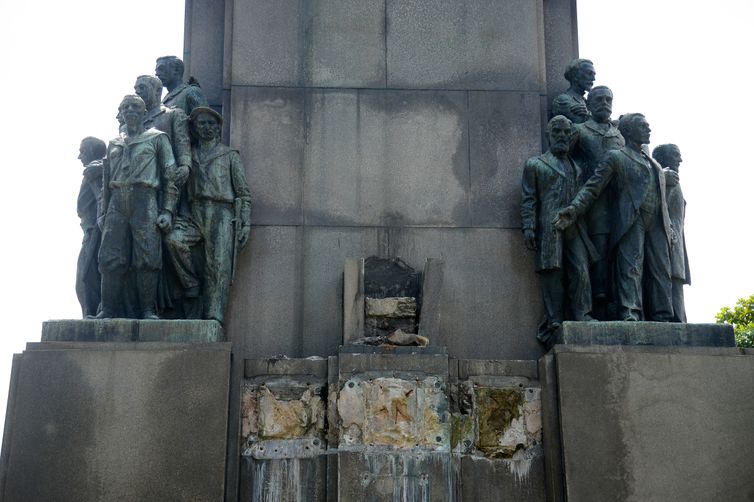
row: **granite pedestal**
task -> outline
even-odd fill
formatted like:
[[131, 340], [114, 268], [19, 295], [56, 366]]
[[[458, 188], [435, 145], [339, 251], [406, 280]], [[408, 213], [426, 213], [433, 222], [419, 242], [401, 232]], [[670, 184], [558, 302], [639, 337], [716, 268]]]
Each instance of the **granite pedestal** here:
[[[751, 455], [754, 449], [754, 355], [733, 346], [733, 335], [731, 326], [644, 323], [564, 323], [560, 341], [539, 363], [541, 384], [543, 388], [543, 420], [548, 500], [594, 501], [615, 500], [665, 501], [672, 500], [700, 500], [737, 501], [754, 499], [754, 481], [751, 475]], [[585, 345], [586, 340], [602, 345]]]
[[[0, 498], [9, 501], [52, 501], [91, 502], [114, 501], [220, 501], [224, 500], [230, 367], [230, 343], [204, 343], [223, 334], [216, 322], [182, 322], [106, 320], [102, 321], [55, 321], [44, 324], [43, 339], [52, 341], [28, 344], [25, 351], [14, 358], [0, 469]], [[123, 340], [194, 340], [195, 343]]]

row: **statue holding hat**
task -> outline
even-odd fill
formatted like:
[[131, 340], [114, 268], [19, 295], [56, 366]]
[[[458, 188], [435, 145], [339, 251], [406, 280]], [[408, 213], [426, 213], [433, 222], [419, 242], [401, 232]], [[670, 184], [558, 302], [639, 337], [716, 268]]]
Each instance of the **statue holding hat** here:
[[186, 185], [187, 200], [190, 211], [190, 219], [181, 219], [175, 223], [173, 231], [166, 236], [165, 242], [184, 288], [197, 291], [201, 301], [201, 318], [223, 321], [238, 252], [248, 241], [250, 229], [251, 198], [242, 163], [238, 152], [220, 143], [222, 116], [211, 108], [201, 106], [193, 109], [190, 116], [190, 127], [194, 141], [192, 148], [192, 164]]

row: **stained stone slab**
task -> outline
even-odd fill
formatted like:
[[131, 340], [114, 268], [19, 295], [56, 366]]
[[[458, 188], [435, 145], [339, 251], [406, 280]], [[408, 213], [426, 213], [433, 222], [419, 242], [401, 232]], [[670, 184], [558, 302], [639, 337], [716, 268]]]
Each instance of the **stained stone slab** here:
[[249, 456], [242, 456], [241, 461], [240, 488], [240, 496], [239, 500], [247, 502], [290, 501], [324, 502], [327, 498], [328, 470], [328, 455], [319, 455], [314, 457], [271, 459], [259, 460]]
[[450, 453], [427, 452], [399, 453], [376, 449], [370, 451], [338, 453], [338, 500], [373, 502], [392, 502], [396, 500], [417, 501], [448, 502], [455, 500], [453, 488], [453, 471]]
[[305, 93], [302, 89], [233, 87], [231, 95], [231, 147], [239, 149], [245, 167], [253, 204], [251, 219], [252, 224], [298, 225], [303, 224], [302, 194], [305, 133]]
[[421, 225], [465, 226], [470, 224], [468, 205], [469, 169], [468, 159], [467, 96], [462, 92], [418, 91], [319, 90], [308, 93], [307, 118], [309, 140], [306, 146], [304, 183], [304, 200], [305, 222], [309, 225], [384, 225], [388, 226]]
[[29, 344], [26, 351], [15, 359], [15, 379], [6, 419], [13, 427], [6, 427], [2, 467], [4, 482], [0, 490], [0, 498], [11, 501], [52, 500], [61, 502], [147, 500], [175, 501], [196, 500], [218, 501], [224, 499], [230, 363], [230, 344], [130, 343], [107, 343], [46, 342], [41, 344]]
[[540, 456], [524, 460], [492, 459], [470, 456], [462, 456], [457, 461], [460, 465], [458, 482], [460, 496], [459, 501], [484, 502], [515, 501], [520, 502], [542, 502], [546, 501], [544, 485], [544, 457]]
[[345, 87], [385, 87], [385, 3], [369, 0], [314, 0], [303, 2], [296, 0], [277, 0], [273, 2], [262, 0], [251, 0], [233, 3], [232, 81], [234, 85]]
[[536, 91], [540, 89], [543, 77], [540, 73], [543, 65], [540, 39], [541, 27], [541, 3], [534, 0], [513, 0], [502, 2], [491, 0], [387, 0], [387, 87], [414, 88], [523, 90]]
[[555, 334], [556, 344], [577, 345], [638, 345], [735, 347], [734, 335], [732, 326], [723, 324], [696, 324], [676, 323], [611, 321], [607, 322], [578, 322], [566, 321]]
[[290, 357], [302, 356], [301, 309], [300, 293], [302, 285], [301, 248], [301, 232], [299, 228], [288, 226], [252, 226], [249, 243], [239, 256], [239, 263], [231, 292], [225, 328], [229, 339], [246, 358], [256, 358], [284, 354]]
[[193, 76], [199, 81], [203, 92], [210, 105], [217, 109], [222, 105], [225, 14], [224, 2], [218, 2], [214, 0], [188, 0], [185, 17], [184, 34], [185, 45], [183, 59], [186, 66], [184, 74], [186, 78]]
[[[679, 347], [601, 346], [590, 352], [581, 347], [560, 346], [550, 356], [554, 364], [543, 365], [547, 380], [556, 379], [557, 393], [556, 410], [545, 408], [560, 417], [560, 445], [562, 456], [547, 454], [554, 460], [562, 459], [563, 478], [548, 481], [556, 490], [562, 485], [566, 492], [553, 500], [603, 501], [606, 493], [616, 500], [698, 500], [739, 501], [754, 496], [754, 480], [751, 476], [750, 458], [754, 447], [754, 430], [745, 424], [754, 423], [754, 357], [731, 348], [726, 356], [721, 348]], [[546, 446], [558, 438], [544, 436]]]
[[470, 195], [472, 226], [520, 228], [521, 179], [525, 160], [542, 152], [541, 133], [543, 127], [540, 118], [540, 97], [538, 93], [490, 92], [469, 92], [470, 180], [471, 184]]
[[150, 342], [205, 343], [225, 341], [222, 326], [219, 322], [212, 320], [148, 320], [116, 319], [86, 320], [51, 320], [43, 323], [41, 341], [46, 342], [54, 341], [61, 342]]

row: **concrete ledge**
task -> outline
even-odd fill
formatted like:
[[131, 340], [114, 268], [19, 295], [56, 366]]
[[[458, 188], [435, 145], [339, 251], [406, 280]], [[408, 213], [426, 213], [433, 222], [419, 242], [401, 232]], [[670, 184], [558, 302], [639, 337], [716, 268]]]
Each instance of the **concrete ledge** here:
[[369, 372], [405, 373], [422, 373], [430, 375], [438, 375], [444, 378], [448, 375], [449, 363], [447, 354], [423, 354], [417, 351], [409, 353], [355, 353], [341, 352], [338, 359], [339, 373], [341, 380], [353, 374]]
[[448, 355], [447, 347], [443, 346], [429, 346], [425, 347], [411, 346], [382, 346], [360, 345], [344, 345], [339, 348], [339, 354], [384, 354], [407, 355], [413, 354], [420, 355]]
[[458, 378], [463, 379], [467, 379], [473, 376], [519, 376], [534, 379], [538, 378], [537, 361], [521, 360], [489, 360], [467, 359], [457, 360], [458, 366]]
[[555, 344], [574, 345], [631, 345], [721, 347], [735, 347], [734, 335], [732, 326], [723, 324], [693, 324], [677, 323], [613, 321], [609, 322], [564, 322], [561, 328], [555, 333]]
[[269, 376], [280, 375], [289, 376], [293, 375], [300, 376], [313, 376], [319, 378], [326, 379], [328, 375], [328, 359], [315, 356], [303, 359], [282, 359], [276, 358], [254, 359], [246, 359], [244, 362], [244, 377], [251, 378], [258, 376]]
[[222, 326], [219, 322], [212, 320], [145, 320], [123, 319], [104, 319], [102, 320], [51, 320], [43, 323], [41, 341], [46, 342], [159, 342], [199, 343], [220, 342], [225, 341]]

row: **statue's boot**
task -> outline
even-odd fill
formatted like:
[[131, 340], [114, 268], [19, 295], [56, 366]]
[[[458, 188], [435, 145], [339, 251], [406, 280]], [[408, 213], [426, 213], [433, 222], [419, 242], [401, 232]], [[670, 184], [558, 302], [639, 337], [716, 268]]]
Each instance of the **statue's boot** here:
[[95, 318], [100, 319], [116, 318], [122, 306], [121, 290], [123, 282], [123, 273], [118, 273], [106, 272], [101, 274], [101, 302], [100, 309]]
[[137, 289], [142, 312], [142, 319], [159, 319], [155, 309], [159, 275], [158, 271], [147, 270], [137, 272], [136, 276], [137, 284]]

